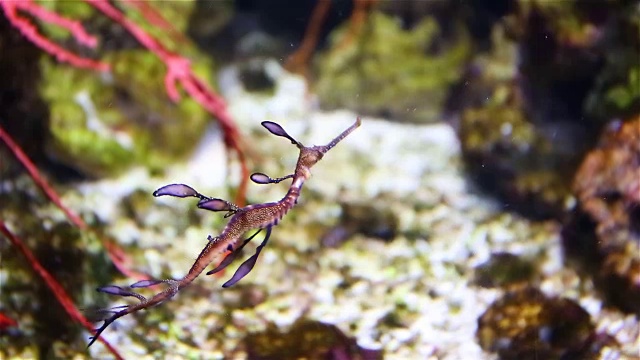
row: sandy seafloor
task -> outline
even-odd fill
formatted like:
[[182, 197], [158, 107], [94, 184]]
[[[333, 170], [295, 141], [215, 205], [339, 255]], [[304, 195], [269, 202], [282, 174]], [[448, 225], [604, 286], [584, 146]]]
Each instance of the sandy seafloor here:
[[[487, 260], [492, 252], [505, 251], [535, 259], [541, 270], [540, 288], [547, 294], [565, 296], [577, 301], [591, 314], [598, 331], [612, 334], [622, 345], [620, 350], [604, 348], [602, 359], [629, 359], [640, 347], [638, 321], [632, 316], [604, 308], [589, 279], [580, 279], [572, 268], [564, 264], [557, 222], [534, 222], [504, 210], [496, 201], [476, 190], [465, 177], [458, 140], [451, 126], [444, 124], [411, 125], [364, 117], [362, 126], [326, 155], [313, 169], [311, 179], [305, 184], [299, 204], [278, 225], [252, 273], [234, 287], [222, 290], [221, 285], [233, 272], [239, 262], [219, 278], [203, 275], [174, 299], [143, 314], [120, 319], [103, 334], [128, 359], [182, 359], [245, 358], [240, 342], [247, 333], [262, 330], [271, 321], [284, 329], [301, 316], [336, 325], [365, 348], [383, 349], [386, 359], [492, 359], [496, 356], [482, 351], [475, 337], [478, 318], [504, 290], [480, 288], [472, 283], [473, 268]], [[217, 125], [213, 125], [189, 163], [168, 165], [165, 178], [150, 177], [145, 169], [134, 169], [121, 178], [83, 184], [77, 191], [66, 192], [63, 200], [82, 215], [95, 214], [110, 227], [109, 233], [133, 256], [135, 268], [157, 276], [183, 276], [204, 245], [208, 234], [215, 235], [223, 228], [222, 215], [198, 210], [196, 225], [185, 226], [184, 214], [196, 205], [189, 199], [153, 199], [142, 228], [123, 215], [121, 199], [137, 189], [149, 193], [167, 183], [183, 182], [210, 196], [228, 198], [228, 191], [240, 181], [237, 162], [228, 162]], [[251, 172], [259, 171], [278, 178], [293, 170], [298, 150], [285, 139], [271, 136], [259, 125], [262, 120], [276, 121], [303, 144], [325, 144], [356, 120], [356, 114], [346, 111], [320, 112], [302, 79], [282, 72], [274, 62], [267, 65], [278, 86], [272, 96], [246, 94], [235, 80], [233, 69], [220, 73], [220, 86], [252, 157]], [[393, 213], [399, 220], [397, 236], [388, 243], [356, 234], [338, 248], [322, 247], [318, 237], [340, 220], [340, 201], [362, 204]], [[286, 192], [286, 183], [275, 185], [249, 184], [249, 203], [279, 200]], [[101, 343], [89, 349], [94, 358], [109, 358]], [[397, 326], [391, 327], [382, 320], [391, 314], [397, 317]], [[251, 296], [260, 298], [256, 305], [245, 305]], [[120, 278], [116, 282], [123, 286], [133, 281]], [[245, 256], [252, 254], [255, 245], [251, 245]], [[113, 305], [124, 303], [115, 298]]]

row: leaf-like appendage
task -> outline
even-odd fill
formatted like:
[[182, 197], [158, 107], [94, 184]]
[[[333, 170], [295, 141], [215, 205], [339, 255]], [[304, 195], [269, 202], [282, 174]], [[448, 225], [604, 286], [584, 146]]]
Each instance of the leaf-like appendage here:
[[123, 296], [131, 296], [131, 292], [127, 291], [120, 287], [115, 285], [107, 285], [109, 286], [100, 287], [96, 289], [99, 293], [100, 292], [112, 295]]
[[171, 196], [184, 198], [185, 197], [198, 197], [199, 193], [194, 189], [184, 184], [171, 184], [162, 187], [156, 190], [153, 194], [155, 197], [167, 195]]
[[252, 255], [249, 259], [242, 263], [230, 280], [229, 280], [222, 285], [223, 288], [227, 288], [234, 285], [248, 274], [253, 268], [257, 260], [259, 253], [257, 250], [256, 254]]
[[258, 184], [268, 184], [272, 182], [272, 179], [268, 176], [266, 174], [260, 173], [255, 173], [250, 176], [250, 179], [254, 182]]
[[288, 138], [289, 136], [283, 128], [278, 124], [274, 122], [268, 121], [263, 121], [261, 124], [269, 131], [273, 134], [279, 136], [286, 137]]
[[284, 137], [288, 139], [294, 144], [300, 146], [301, 146], [298, 142], [285, 131], [279, 124], [269, 121], [263, 121], [261, 124], [270, 132], [275, 135], [278, 136]]
[[255, 254], [241, 264], [234, 274], [231, 279], [226, 282], [222, 285], [223, 288], [227, 288], [234, 285], [248, 274], [253, 268], [262, 250], [266, 245], [270, 237], [271, 231], [271, 227], [266, 227], [267, 232], [264, 239], [260, 245], [256, 249]]
[[100, 287], [96, 289], [99, 292], [106, 293], [112, 295], [127, 297], [134, 297], [140, 300], [141, 301], [146, 301], [145, 297], [137, 293], [123, 289], [124, 288], [114, 285], [107, 285], [109, 286]]
[[198, 208], [204, 209], [212, 211], [234, 211], [234, 208], [230, 204], [230, 203], [226, 201], [221, 199], [214, 198], [212, 199], [207, 199], [203, 200], [198, 203]]
[[143, 288], [153, 286], [159, 284], [163, 282], [162, 280], [142, 280], [130, 285], [131, 288]]

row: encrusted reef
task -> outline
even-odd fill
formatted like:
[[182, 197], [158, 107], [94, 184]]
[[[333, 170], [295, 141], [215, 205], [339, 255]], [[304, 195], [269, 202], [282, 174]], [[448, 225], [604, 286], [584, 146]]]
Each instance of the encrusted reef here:
[[562, 219], [572, 199], [571, 181], [583, 156], [594, 144], [604, 124], [612, 118], [633, 116], [640, 108], [640, 65], [636, 59], [640, 50], [640, 39], [629, 34], [638, 34], [640, 30], [640, 16], [636, 8], [628, 4], [578, 6], [576, 1], [550, 2], [535, 2], [521, 1], [499, 22], [492, 27], [490, 52], [475, 56], [460, 85], [453, 90], [449, 102], [450, 109], [460, 113], [458, 127], [467, 166], [472, 180], [499, 197], [505, 206], [535, 219]]
[[518, 79], [517, 44], [507, 37], [503, 25], [495, 25], [492, 34], [492, 50], [488, 54], [477, 57], [472, 64], [473, 70], [465, 76], [468, 85], [460, 89], [455, 96], [455, 108], [461, 107], [460, 121], [457, 126], [467, 169], [472, 180], [486, 190], [499, 197], [506, 207], [537, 219], [559, 217], [563, 213], [566, 201], [570, 194], [570, 180], [581, 146], [575, 146], [576, 140], [566, 141], [570, 129], [563, 126], [547, 128], [537, 125], [528, 104], [528, 99], [522, 80]]
[[478, 320], [477, 338], [482, 348], [488, 351], [495, 352], [504, 360], [511, 359], [531, 360], [540, 359], [596, 359], [598, 352], [592, 348], [595, 337], [595, 329], [590, 319], [590, 315], [576, 302], [565, 298], [548, 297], [535, 288], [525, 288], [505, 293], [503, 297], [494, 302]]
[[[177, 104], [173, 104], [166, 95], [163, 81], [165, 66], [151, 54], [141, 51], [130, 50], [106, 54], [113, 65], [113, 71], [105, 80], [90, 71], [65, 68], [55, 65], [49, 60], [42, 59], [43, 80], [40, 86], [40, 92], [50, 111], [50, 137], [48, 148], [57, 160], [91, 177], [97, 177], [117, 174], [132, 164], [144, 164], [153, 169], [159, 169], [168, 161], [181, 158], [194, 147], [210, 116], [192, 99], [184, 98]], [[205, 66], [199, 66], [208, 75]]]
[[566, 179], [571, 170], [570, 159], [563, 159], [553, 144], [541, 134], [539, 130], [530, 122], [518, 89], [510, 85], [504, 85], [494, 91], [490, 103], [481, 108], [472, 108], [465, 110], [462, 116], [459, 132], [466, 165], [474, 181], [484, 188], [504, 199], [505, 207], [516, 210], [538, 220], [561, 215], [564, 209], [564, 204], [569, 194], [569, 183]]
[[627, 311], [640, 313], [640, 115], [625, 122], [616, 121], [606, 128], [598, 146], [586, 156], [574, 178], [574, 190], [577, 200], [576, 208], [565, 225], [564, 235], [568, 253], [581, 259], [585, 264], [588, 271], [593, 272], [596, 282], [612, 303]]
[[311, 360], [318, 359], [378, 360], [383, 358], [381, 351], [363, 349], [353, 340], [340, 331], [336, 326], [315, 321], [298, 319], [286, 333], [279, 330], [273, 323], [260, 333], [248, 334], [244, 340], [248, 358], [253, 360], [266, 359], [272, 359], [291, 360], [303, 358]]

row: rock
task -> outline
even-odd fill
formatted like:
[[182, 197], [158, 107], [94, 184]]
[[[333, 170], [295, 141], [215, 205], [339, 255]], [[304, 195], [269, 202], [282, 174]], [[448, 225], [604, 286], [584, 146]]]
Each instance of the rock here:
[[575, 176], [573, 188], [578, 203], [575, 211], [565, 225], [564, 238], [567, 251], [578, 255], [583, 262], [590, 263], [588, 267], [594, 272], [596, 283], [605, 293], [611, 302], [625, 311], [640, 312], [640, 306], [640, 115], [624, 123], [616, 122], [608, 127], [602, 137], [599, 146], [587, 155]]

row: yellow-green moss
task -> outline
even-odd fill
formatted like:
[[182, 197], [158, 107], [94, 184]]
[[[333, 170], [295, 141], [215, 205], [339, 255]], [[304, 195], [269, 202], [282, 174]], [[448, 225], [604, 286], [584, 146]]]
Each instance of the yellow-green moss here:
[[447, 88], [459, 79], [462, 73], [461, 67], [469, 56], [470, 44], [466, 33], [460, 29], [458, 40], [447, 46], [436, 54], [430, 55], [429, 51], [439, 35], [438, 23], [432, 18], [426, 18], [410, 30], [402, 29], [400, 22], [393, 18], [380, 12], [372, 12], [360, 35], [345, 46], [340, 46], [349, 34], [350, 23], [344, 24], [331, 35], [331, 49], [319, 60], [319, 78], [316, 89], [324, 105], [328, 107], [348, 107], [363, 113], [376, 115], [387, 114], [400, 119], [424, 122], [437, 120], [447, 93]]
[[[184, 156], [192, 149], [203, 132], [210, 115], [194, 100], [185, 95], [176, 105], [168, 98], [164, 84], [166, 66], [154, 55], [144, 50], [131, 50], [107, 54], [104, 60], [112, 65], [112, 74], [103, 76], [91, 71], [87, 71], [56, 64], [47, 58], [43, 59], [41, 67], [43, 75], [40, 92], [50, 109], [50, 126], [51, 140], [48, 145], [58, 159], [88, 175], [102, 176], [115, 174], [133, 164], [143, 164], [153, 169], [161, 169], [167, 161]], [[195, 67], [205, 78], [209, 77], [209, 62], [199, 62]]]

